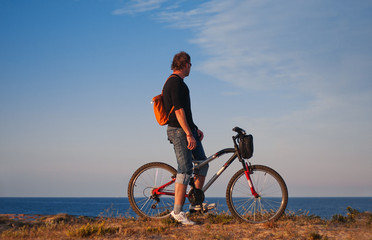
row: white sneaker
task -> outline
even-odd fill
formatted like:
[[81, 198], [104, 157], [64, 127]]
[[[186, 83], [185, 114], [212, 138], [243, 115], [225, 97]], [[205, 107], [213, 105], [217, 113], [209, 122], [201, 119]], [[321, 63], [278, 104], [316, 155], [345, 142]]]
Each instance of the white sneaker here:
[[213, 203], [207, 205], [207, 203], [203, 203], [201, 207], [201, 205], [190, 206], [190, 210], [197, 211], [209, 212], [207, 211], [210, 210], [216, 207], [216, 205], [217, 204]]
[[179, 222], [184, 225], [195, 225], [196, 223], [188, 219], [185, 213], [181, 211], [179, 214], [175, 214], [173, 210], [171, 213], [171, 216], [178, 222]]

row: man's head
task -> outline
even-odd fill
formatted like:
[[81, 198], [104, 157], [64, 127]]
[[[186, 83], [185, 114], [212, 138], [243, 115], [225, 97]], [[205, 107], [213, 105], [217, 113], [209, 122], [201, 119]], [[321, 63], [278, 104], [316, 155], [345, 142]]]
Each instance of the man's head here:
[[191, 65], [191, 60], [190, 55], [183, 51], [181, 51], [174, 56], [171, 68], [174, 71], [183, 71], [185, 74], [185, 76], [188, 76], [190, 71]]

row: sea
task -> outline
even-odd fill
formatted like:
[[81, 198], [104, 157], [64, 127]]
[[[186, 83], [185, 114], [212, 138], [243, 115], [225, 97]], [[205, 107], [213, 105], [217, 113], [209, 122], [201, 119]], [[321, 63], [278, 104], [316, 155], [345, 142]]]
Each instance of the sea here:
[[[2, 197], [0, 200], [0, 214], [18, 214], [41, 215], [52, 215], [62, 213], [77, 216], [102, 217], [137, 217], [131, 208], [129, 203], [128, 198], [22, 198]], [[290, 214], [317, 216], [323, 219], [331, 219], [333, 215], [337, 214], [346, 216], [348, 206], [361, 212], [367, 211], [372, 212], [372, 197], [328, 197], [310, 198], [290, 197], [287, 206], [286, 212]], [[211, 203], [217, 203], [216, 212], [228, 212], [228, 208], [226, 203], [225, 198], [206, 198], [206, 202]]]

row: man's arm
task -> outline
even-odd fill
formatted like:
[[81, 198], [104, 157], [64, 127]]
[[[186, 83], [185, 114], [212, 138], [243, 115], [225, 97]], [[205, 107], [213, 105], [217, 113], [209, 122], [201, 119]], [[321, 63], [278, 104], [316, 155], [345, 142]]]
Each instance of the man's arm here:
[[184, 109], [182, 108], [175, 111], [176, 117], [180, 125], [186, 134], [187, 136], [188, 145], [188, 149], [192, 150], [196, 148], [197, 144], [196, 145], [196, 141], [188, 124], [186, 119], [186, 115]]

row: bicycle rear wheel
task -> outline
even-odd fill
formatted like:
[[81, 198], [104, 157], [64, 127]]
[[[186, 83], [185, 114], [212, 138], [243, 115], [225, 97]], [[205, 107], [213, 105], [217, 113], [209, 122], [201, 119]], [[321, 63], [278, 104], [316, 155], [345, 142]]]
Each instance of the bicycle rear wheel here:
[[284, 212], [286, 208], [288, 200], [288, 193], [286, 185], [281, 176], [274, 170], [268, 167], [260, 165], [252, 165], [252, 172], [250, 176], [253, 185], [256, 191], [260, 195], [256, 199], [252, 194], [246, 177], [243, 169], [239, 170], [230, 180], [226, 191], [226, 198], [228, 207], [233, 216], [241, 220], [251, 223], [261, 223], [271, 221], [276, 221]]
[[[157, 219], [168, 217], [174, 206], [174, 196], [164, 195], [153, 195], [152, 191], [157, 188], [171, 181], [175, 177], [177, 172], [174, 168], [167, 164], [159, 162], [153, 162], [144, 165], [137, 170], [132, 176], [128, 185], [128, 198], [132, 208], [139, 216], [147, 218], [159, 218]], [[163, 191], [174, 193], [174, 182], [172, 184], [164, 188]]]

